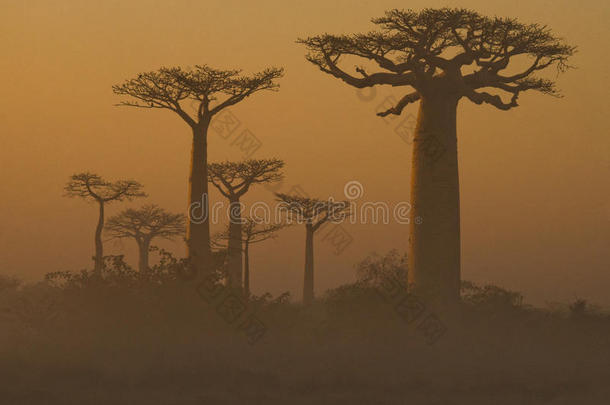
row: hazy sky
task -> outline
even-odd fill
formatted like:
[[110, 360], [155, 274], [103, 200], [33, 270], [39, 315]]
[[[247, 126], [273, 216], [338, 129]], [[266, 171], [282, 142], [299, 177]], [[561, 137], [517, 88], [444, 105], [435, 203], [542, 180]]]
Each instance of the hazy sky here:
[[[361, 100], [354, 89], [322, 73], [304, 59], [305, 50], [294, 39], [323, 32], [346, 33], [373, 29], [370, 18], [382, 15], [385, 9], [454, 6], [471, 8], [488, 15], [517, 17], [522, 21], [546, 24], [580, 50], [571, 62], [578, 68], [557, 78], [565, 98], [557, 99], [535, 93], [521, 95], [519, 108], [506, 112], [461, 101], [458, 114], [461, 190], [463, 278], [477, 282], [489, 282], [525, 293], [529, 302], [568, 301], [580, 296], [610, 306], [610, 153], [609, 84], [610, 1], [409, 1], [311, 0], [306, 2], [206, 0], [158, 1], [0, 1], [0, 75], [3, 84], [0, 111], [0, 271], [34, 280], [51, 271], [82, 268], [91, 264], [96, 208], [81, 201], [62, 197], [64, 184], [72, 173], [91, 170], [111, 179], [130, 177], [143, 182], [150, 196], [145, 202], [156, 203], [176, 212], [185, 211], [190, 144], [190, 129], [170, 111], [118, 108], [110, 86], [141, 72], [164, 66], [206, 64], [220, 68], [242, 68], [249, 73], [273, 65], [287, 68], [278, 93], [258, 94], [231, 110], [263, 143], [253, 157], [279, 157], [287, 162], [284, 192], [297, 185], [313, 196], [342, 198], [345, 183], [354, 179], [364, 185], [364, 201], [409, 201], [410, 147], [374, 112], [387, 96], [405, 94], [398, 89], [380, 89], [370, 102]], [[316, 291], [354, 279], [353, 265], [371, 251], [406, 248], [407, 225], [345, 225], [354, 242], [339, 256], [320, 234], [316, 243]], [[284, 231], [277, 240], [257, 245], [252, 254], [252, 284], [254, 292], [290, 290], [300, 296], [303, 268], [304, 229], [297, 227]], [[239, 148], [211, 132], [209, 143], [210, 161], [243, 158]], [[134, 241], [106, 244], [107, 253], [128, 252], [128, 261], [135, 262]], [[246, 201], [272, 201], [269, 190], [254, 190]], [[109, 206], [110, 214], [145, 200]], [[180, 243], [163, 244], [182, 254], [184, 250]], [[413, 104], [403, 114], [417, 114]]]

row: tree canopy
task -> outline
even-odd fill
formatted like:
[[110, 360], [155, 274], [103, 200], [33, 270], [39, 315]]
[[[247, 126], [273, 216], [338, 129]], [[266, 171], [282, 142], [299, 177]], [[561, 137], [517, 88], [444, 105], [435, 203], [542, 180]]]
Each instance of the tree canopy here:
[[70, 180], [64, 188], [66, 197], [78, 197], [95, 200], [99, 202], [130, 200], [137, 197], [143, 197], [147, 195], [142, 190], [142, 186], [139, 182], [132, 180], [120, 180], [113, 182], [106, 181], [98, 175], [90, 172], [86, 172], [72, 175]]
[[[156, 71], [140, 73], [134, 78], [127, 80], [121, 84], [112, 86], [115, 94], [129, 97], [133, 100], [123, 101], [117, 105], [145, 108], [157, 108], [168, 109], [176, 113], [191, 126], [195, 126], [204, 120], [208, 120], [222, 109], [234, 105], [258, 91], [267, 90], [276, 91], [280, 86], [274, 81], [283, 76], [283, 68], [269, 68], [251, 75], [242, 75], [240, 70], [225, 70], [217, 69], [204, 65], [195, 65], [195, 68], [163, 67]], [[197, 111], [193, 114], [188, 112], [184, 104], [189, 101], [197, 103]]]
[[208, 165], [208, 172], [209, 180], [226, 198], [235, 197], [239, 197], [247, 192], [252, 185], [280, 181], [283, 177], [281, 170], [285, 164], [283, 160], [277, 159], [250, 159], [245, 161], [235, 162], [228, 161], [216, 163], [212, 163]]
[[[372, 20], [380, 30], [363, 34], [345, 35], [335, 35], [325, 34], [297, 40], [308, 48], [307, 59], [322, 71], [358, 88], [363, 88], [377, 85], [410, 86], [415, 90], [406, 95], [393, 107], [378, 115], [400, 114], [405, 106], [420, 99], [424, 95], [431, 95], [439, 92], [467, 98], [477, 104], [487, 103], [501, 110], [507, 110], [517, 106], [517, 100], [521, 92], [532, 90], [555, 96], [559, 95], [554, 81], [536, 75], [544, 69], [555, 65], [559, 73], [569, 68], [568, 59], [574, 53], [576, 48], [565, 43], [545, 26], [538, 24], [523, 24], [512, 18], [487, 17], [466, 9], [427, 9], [419, 11], [390, 9], [383, 17]], [[347, 56], [358, 57], [378, 66], [378, 71], [371, 73], [362, 66], [357, 66], [352, 74], [338, 65]], [[522, 67], [508, 62], [524, 56], [528, 62]], [[509, 100], [501, 97], [508, 94]]]
[[144, 239], [151, 239], [155, 237], [170, 239], [185, 234], [186, 215], [182, 214], [172, 214], [155, 205], [146, 205], [138, 209], [127, 209], [116, 215], [108, 219], [105, 226], [107, 231], [114, 238], [122, 238], [131, 237], [137, 240]]
[[336, 222], [343, 220], [350, 215], [349, 204], [344, 201], [323, 200], [295, 195], [290, 195], [282, 193], [276, 193], [277, 200], [290, 212], [296, 215], [298, 221], [303, 222], [307, 225], [311, 225], [314, 231], [321, 227], [325, 223], [329, 221]]

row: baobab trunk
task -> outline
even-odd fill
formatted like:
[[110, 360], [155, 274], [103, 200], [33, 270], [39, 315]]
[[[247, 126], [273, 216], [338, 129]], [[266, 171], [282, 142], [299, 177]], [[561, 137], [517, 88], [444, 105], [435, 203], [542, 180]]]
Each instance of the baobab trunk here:
[[235, 289], [241, 290], [242, 286], [242, 227], [241, 208], [239, 199], [235, 198], [230, 198], [229, 211], [230, 215], [228, 248], [227, 253], [227, 270], [229, 277], [229, 285]]
[[210, 242], [208, 178], [207, 169], [207, 131], [209, 122], [205, 122], [193, 128], [193, 132], [191, 156], [191, 163], [189, 179], [189, 220], [187, 226], [187, 254], [192, 266], [192, 271], [196, 274], [212, 271], [208, 268], [210, 265], [211, 253]]
[[413, 284], [416, 293], [446, 308], [458, 302], [460, 291], [460, 218], [456, 123], [456, 113], [459, 97], [443, 94], [439, 94], [421, 98], [413, 146], [411, 193], [412, 208], [411, 212], [409, 248], [409, 284]]
[[146, 272], [149, 268], [149, 256], [150, 240], [143, 239], [138, 241], [139, 254], [139, 258], [138, 267], [140, 272]]
[[314, 279], [313, 246], [313, 240], [314, 232], [312, 224], [306, 224], [306, 233], [305, 256], [304, 282], [303, 293], [303, 304], [308, 305], [313, 302], [314, 294]]
[[246, 297], [250, 297], [250, 283], [249, 260], [249, 243], [247, 240], [244, 245], [244, 293]]
[[95, 242], [95, 251], [94, 274], [97, 276], [101, 275], [101, 273], [103, 266], [103, 252], [102, 233], [104, 225], [104, 201], [98, 201], [99, 205], [99, 216], [94, 238]]

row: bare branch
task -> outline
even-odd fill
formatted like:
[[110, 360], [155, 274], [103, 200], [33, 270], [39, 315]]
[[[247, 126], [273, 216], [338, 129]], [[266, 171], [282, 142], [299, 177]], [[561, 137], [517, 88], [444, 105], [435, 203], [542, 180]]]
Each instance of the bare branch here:
[[405, 107], [409, 104], [417, 101], [421, 98], [421, 94], [418, 92], [413, 92], [403, 97], [394, 107], [389, 109], [385, 111], [380, 112], [376, 115], [383, 117], [392, 114], [396, 115], [400, 115]]

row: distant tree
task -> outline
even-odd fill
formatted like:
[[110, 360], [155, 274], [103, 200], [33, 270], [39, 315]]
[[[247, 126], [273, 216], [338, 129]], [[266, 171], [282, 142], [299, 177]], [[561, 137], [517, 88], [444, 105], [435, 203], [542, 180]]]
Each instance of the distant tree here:
[[[119, 85], [113, 86], [114, 94], [128, 96], [133, 100], [121, 102], [119, 105], [143, 108], [153, 108], [166, 109], [175, 113], [188, 124], [192, 131], [191, 165], [189, 179], [189, 221], [187, 225], [187, 240], [188, 258], [198, 273], [211, 264], [207, 162], [208, 162], [207, 142], [208, 130], [212, 118], [222, 110], [238, 103], [257, 92], [264, 90], [276, 90], [280, 86], [274, 81], [283, 75], [283, 69], [270, 68], [250, 76], [241, 76], [239, 70], [218, 70], [205, 65], [201, 66], [197, 65], [192, 69], [184, 69], [179, 67], [163, 68], [156, 71], [141, 73]], [[184, 104], [188, 102], [196, 104], [196, 111], [192, 113], [187, 112]], [[194, 211], [201, 208], [200, 215]]]
[[[245, 296], [250, 296], [250, 259], [249, 253], [251, 244], [255, 244], [273, 238], [277, 237], [277, 232], [287, 226], [286, 224], [262, 224], [257, 222], [251, 218], [244, 218], [242, 226], [242, 236], [241, 241], [243, 248], [244, 259], [243, 268], [243, 286]], [[229, 231], [226, 231], [216, 235], [216, 240], [230, 240]]]
[[[344, 35], [321, 35], [299, 40], [310, 51], [306, 58], [322, 71], [356, 88], [388, 85], [413, 89], [386, 110], [378, 112], [378, 116], [399, 115], [409, 103], [419, 102], [419, 114], [414, 135], [411, 182], [411, 226], [409, 248], [409, 282], [415, 285], [418, 293], [440, 298], [441, 302], [451, 305], [459, 300], [460, 286], [460, 225], [456, 117], [458, 103], [463, 97], [477, 104], [485, 103], [501, 110], [516, 108], [519, 94], [531, 90], [554, 96], [559, 95], [553, 81], [535, 76], [542, 70], [555, 65], [560, 73], [568, 68], [567, 61], [576, 49], [566, 44], [546, 27], [536, 24], [527, 25], [510, 18], [486, 17], [470, 10], [442, 8], [417, 11], [390, 10], [383, 17], [372, 20], [381, 30], [364, 34]], [[378, 65], [378, 71], [370, 72], [358, 65], [353, 73], [339, 67], [340, 62], [359, 58], [371, 66]], [[511, 97], [506, 101], [501, 98], [502, 93]]]
[[[328, 222], [339, 222], [346, 218], [349, 214], [349, 206], [347, 202], [343, 201], [322, 200], [280, 193], [276, 193], [277, 199], [288, 214], [294, 214], [297, 222], [305, 224], [306, 231], [305, 254], [304, 284], [303, 289], [303, 304], [308, 305], [312, 303], [314, 298], [314, 233], [324, 224]], [[292, 222], [292, 217], [288, 222]]]
[[284, 162], [278, 159], [263, 159], [257, 160], [251, 159], [239, 162], [230, 162], [212, 163], [208, 165], [209, 180], [229, 201], [229, 232], [227, 258], [227, 270], [230, 284], [233, 288], [241, 289], [243, 284], [242, 275], [242, 226], [244, 222], [242, 218], [240, 198], [255, 184], [264, 184], [279, 181], [283, 178], [282, 170]]
[[140, 273], [149, 269], [149, 253], [151, 241], [156, 238], [172, 239], [184, 235], [185, 231], [186, 217], [184, 214], [172, 214], [155, 205], [146, 205], [138, 209], [127, 209], [116, 215], [108, 219], [106, 226], [106, 231], [110, 234], [112, 238], [133, 238], [137, 243], [139, 251], [139, 257], [138, 266]]
[[65, 187], [65, 195], [69, 197], [78, 197], [97, 202], [99, 209], [99, 216], [94, 238], [95, 244], [95, 256], [94, 273], [97, 275], [101, 274], [103, 263], [103, 252], [102, 233], [104, 225], [104, 213], [105, 205], [116, 201], [131, 200], [138, 197], [143, 197], [147, 195], [142, 191], [142, 186], [139, 182], [132, 180], [120, 180], [113, 182], [106, 181], [96, 174], [84, 172], [72, 176]]

